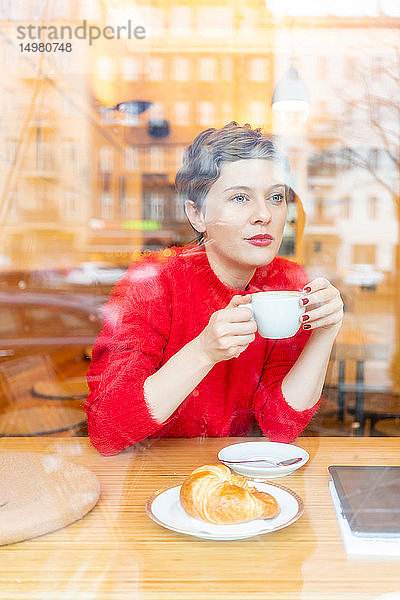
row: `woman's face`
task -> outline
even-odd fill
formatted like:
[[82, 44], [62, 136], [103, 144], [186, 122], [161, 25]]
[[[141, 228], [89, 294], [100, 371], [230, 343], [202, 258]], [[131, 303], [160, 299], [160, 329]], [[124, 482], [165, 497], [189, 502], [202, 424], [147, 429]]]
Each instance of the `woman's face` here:
[[258, 267], [270, 263], [277, 253], [281, 243], [287, 212], [284, 182], [282, 168], [274, 161], [263, 159], [244, 159], [233, 162], [222, 163], [220, 178], [210, 187], [197, 222], [193, 223], [198, 230], [205, 233], [207, 248], [211, 250], [214, 256], [218, 256], [228, 264], [235, 263], [244, 267]]

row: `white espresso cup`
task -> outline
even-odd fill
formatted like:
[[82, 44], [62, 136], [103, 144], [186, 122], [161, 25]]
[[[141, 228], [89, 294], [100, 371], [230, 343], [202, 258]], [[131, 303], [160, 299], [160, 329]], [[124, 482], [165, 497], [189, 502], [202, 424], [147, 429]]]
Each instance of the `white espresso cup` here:
[[305, 307], [300, 305], [299, 300], [303, 293], [296, 291], [267, 291], [252, 294], [252, 299], [250, 303], [245, 305], [250, 307], [257, 325], [258, 332], [263, 338], [278, 339], [288, 338], [295, 335], [299, 329], [301, 324], [300, 317], [305, 311]]

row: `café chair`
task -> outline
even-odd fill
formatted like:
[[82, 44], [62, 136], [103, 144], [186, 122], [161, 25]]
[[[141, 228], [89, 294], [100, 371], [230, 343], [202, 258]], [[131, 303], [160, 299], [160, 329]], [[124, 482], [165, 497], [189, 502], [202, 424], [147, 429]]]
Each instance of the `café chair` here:
[[30, 403], [32, 399], [31, 389], [34, 382], [42, 379], [51, 381], [57, 378], [53, 363], [47, 354], [34, 354], [14, 359], [0, 363], [0, 410], [3, 405], [12, 405], [24, 403]]
[[[359, 424], [355, 435], [363, 436], [366, 417], [373, 420], [381, 418], [383, 411], [365, 411], [365, 400], [367, 395], [374, 395], [381, 398], [390, 391], [389, 386], [378, 383], [374, 384], [366, 383], [366, 371], [368, 361], [381, 361], [386, 366], [389, 359], [389, 349], [386, 344], [374, 343], [335, 343], [332, 350], [324, 390], [335, 389], [337, 400], [337, 420], [343, 424], [345, 417], [345, 411], [354, 415], [354, 422]], [[354, 399], [353, 406], [349, 405], [348, 399], [351, 395]]]

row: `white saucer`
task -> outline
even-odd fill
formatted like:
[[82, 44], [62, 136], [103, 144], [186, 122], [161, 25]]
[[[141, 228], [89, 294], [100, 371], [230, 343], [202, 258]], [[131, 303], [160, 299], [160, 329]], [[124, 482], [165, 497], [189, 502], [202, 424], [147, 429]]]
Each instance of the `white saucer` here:
[[170, 530], [200, 538], [214, 540], [232, 540], [248, 538], [286, 527], [296, 521], [303, 514], [303, 503], [301, 499], [295, 492], [277, 484], [254, 483], [254, 487], [261, 491], [266, 492], [274, 496], [280, 506], [280, 513], [272, 519], [259, 519], [248, 522], [231, 525], [217, 525], [193, 518], [186, 513], [181, 505], [179, 497], [181, 486], [176, 486], [156, 492], [147, 500], [146, 510], [151, 519], [160, 525]]
[[[218, 454], [218, 459], [238, 474], [251, 478], [275, 478], [285, 476], [291, 473], [305, 464], [309, 459], [309, 454], [303, 449], [292, 444], [288, 444], [273, 442], [262, 441], [260, 442], [247, 442], [230, 445], [222, 449]], [[274, 461], [279, 461], [302, 456], [302, 460], [295, 464], [286, 466], [275, 467], [262, 462], [248, 464], [224, 463], [224, 459], [231, 461], [238, 460], [249, 460], [261, 458], [270, 459]]]

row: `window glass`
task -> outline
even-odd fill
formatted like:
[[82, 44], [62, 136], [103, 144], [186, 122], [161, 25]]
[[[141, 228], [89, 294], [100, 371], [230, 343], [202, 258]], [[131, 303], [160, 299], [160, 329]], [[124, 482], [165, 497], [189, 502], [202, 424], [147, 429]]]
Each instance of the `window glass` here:
[[[0, 57], [2, 68], [0, 111], [0, 463], [6, 450], [61, 457], [95, 471], [102, 487], [99, 503], [85, 519], [18, 547], [4, 545], [3, 597], [56, 598], [240, 598], [368, 598], [392, 600], [400, 588], [399, 570], [374, 558], [371, 569], [346, 555], [330, 503], [327, 468], [331, 463], [397, 465], [400, 430], [400, 3], [396, 0], [247, 0], [172, 0], [0, 0]], [[225, 446], [251, 440], [282, 442], [285, 448], [305, 448], [311, 456], [306, 466], [279, 480], [304, 502], [304, 516], [284, 531], [233, 541], [226, 553], [218, 538], [206, 545], [149, 521], [144, 502], [159, 488], [178, 486], [194, 467], [218, 463], [218, 452]], [[298, 333], [283, 338], [262, 337], [260, 324], [249, 346], [202, 369], [212, 351], [202, 343], [234, 296], [265, 291], [299, 291], [311, 283], [338, 295], [328, 305], [319, 297], [320, 320], [335, 306], [341, 326], [296, 320]], [[178, 376], [161, 384], [160, 402], [153, 405], [144, 382], [151, 386], [181, 357]], [[265, 546], [270, 538], [274, 543], [273, 573], [265, 569]], [[257, 186], [257, 172], [247, 158], [261, 157], [263, 185]], [[0, 546], [6, 504], [0, 475]], [[75, 415], [79, 422], [55, 427], [57, 415]], [[277, 147], [272, 169], [262, 133]], [[267, 475], [257, 485], [282, 492]], [[108, 427], [121, 444], [116, 450], [103, 431]], [[35, 578], [27, 567], [30, 550], [35, 550]], [[240, 183], [220, 190], [225, 173]], [[247, 570], [243, 565], [245, 543], [251, 557]], [[202, 293], [196, 288], [204, 270], [207, 275]], [[178, 279], [189, 265], [190, 281]], [[240, 146], [244, 130], [252, 140]], [[188, 381], [184, 378], [192, 366], [196, 372]], [[321, 377], [311, 380], [317, 363]], [[207, 259], [200, 268], [195, 261], [199, 256]], [[306, 303], [301, 318], [311, 316]], [[140, 356], [142, 368], [132, 368]]]

